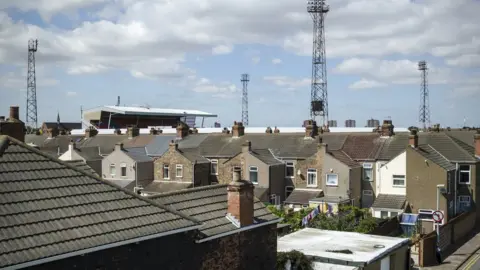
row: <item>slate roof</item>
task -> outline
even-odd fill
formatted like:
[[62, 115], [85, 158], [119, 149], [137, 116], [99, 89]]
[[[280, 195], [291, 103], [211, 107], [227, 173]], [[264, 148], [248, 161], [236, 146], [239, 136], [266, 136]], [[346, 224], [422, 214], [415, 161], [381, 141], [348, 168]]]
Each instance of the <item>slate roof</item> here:
[[341, 150], [348, 155], [351, 159], [356, 160], [372, 160], [377, 159], [379, 151], [385, 140], [385, 138], [381, 138], [379, 134], [349, 134], [346, 139]]
[[25, 143], [31, 143], [39, 147], [40, 150], [56, 148], [58, 147], [61, 155], [68, 150], [70, 142], [72, 141], [76, 142], [81, 140], [84, 136], [70, 135], [59, 135], [52, 138], [48, 138], [48, 136], [44, 135], [27, 135], [25, 138]]
[[197, 149], [178, 149], [178, 152], [184, 156], [186, 158], [193, 163], [193, 162], [202, 163], [209, 163], [210, 161], [206, 158], [199, 154]]
[[[167, 205], [185, 214], [195, 218], [205, 224], [199, 229], [201, 233], [200, 238], [204, 238], [239, 229], [231, 221], [226, 218], [228, 205], [227, 192], [227, 185], [212, 185], [202, 187], [186, 189], [180, 191], [172, 192], [150, 197], [149, 198], [159, 203]], [[279, 220], [279, 218], [266, 209], [265, 205], [255, 197], [254, 210], [254, 218], [257, 223]]]
[[97, 177], [100, 177], [87, 163], [82, 160], [71, 160], [67, 161], [64, 161], [72, 165], [79, 169], [86, 172], [87, 173], [91, 174]]
[[416, 148], [411, 148], [415, 151], [427, 159], [430, 160], [441, 167], [448, 171], [454, 170], [456, 169], [455, 165], [454, 165], [440, 153], [434, 149], [431, 145], [420, 145]]
[[267, 188], [260, 187], [256, 186], [254, 190], [254, 196], [260, 200], [260, 201], [264, 202], [268, 202], [269, 200], [268, 193], [269, 189]]
[[145, 147], [138, 147], [134, 148], [122, 149], [124, 153], [136, 162], [153, 162], [153, 160], [151, 157], [147, 156]]
[[398, 209], [403, 209], [405, 205], [406, 200], [406, 196], [402, 195], [383, 194], [379, 194], [375, 200], [372, 206], [372, 208], [377, 208]]
[[320, 197], [323, 193], [323, 191], [321, 190], [312, 190], [295, 188], [293, 191], [286, 199], [284, 202], [286, 204], [297, 204], [308, 205], [310, 200], [316, 198]]
[[169, 149], [169, 145], [170, 141], [175, 139], [177, 137], [173, 135], [157, 135], [150, 143], [145, 146], [147, 154], [147, 155], [152, 156], [161, 156]]
[[472, 153], [470, 153], [463, 148], [459, 145], [450, 137], [444, 133], [430, 133], [428, 140], [428, 144], [430, 145], [437, 151], [447, 159], [452, 162], [452, 161], [469, 162], [476, 162], [477, 160]]
[[88, 138], [83, 138], [82, 140], [76, 141], [77, 145], [78, 148], [96, 146], [100, 148], [100, 154], [103, 155], [107, 155], [111, 153], [112, 153], [115, 148], [116, 143], [118, 143], [126, 139], [126, 135], [119, 135], [113, 134], [111, 135], [98, 135]]
[[[250, 141], [254, 149], [258, 146], [257, 148], [270, 149], [275, 156], [281, 158], [306, 158], [310, 157], [316, 153], [318, 140], [311, 138], [305, 138], [305, 134], [290, 134], [286, 133], [270, 134], [246, 134], [238, 138], [234, 138], [229, 134], [209, 134], [199, 145], [200, 154], [206, 157], [233, 157], [241, 151], [241, 146], [246, 140]], [[341, 148], [348, 134], [340, 134], [323, 134], [323, 142], [328, 144], [330, 149], [334, 150]]]
[[130, 193], [85, 172], [70, 164], [51, 157], [10, 137], [0, 135], [0, 247], [0, 267], [4, 267], [112, 243], [179, 229], [193, 229], [200, 223], [194, 219], [167, 207]]
[[284, 163], [277, 159], [276, 159], [272, 153], [269, 149], [254, 149], [249, 153], [251, 154], [262, 162], [267, 165], [275, 165], [282, 164]]
[[329, 154], [336, 159], [351, 168], [353, 168], [360, 167], [361, 165], [357, 162], [352, 159], [344, 152], [340, 150], [334, 150], [332, 151], [328, 151], [328, 155]]
[[156, 181], [154, 180], [147, 184], [142, 187], [144, 188], [142, 192], [154, 194], [157, 193], [162, 193], [176, 191], [186, 189], [191, 187], [194, 185], [190, 182], [176, 182], [160, 181]]
[[88, 161], [99, 160], [103, 159], [103, 158], [100, 154], [100, 150], [98, 146], [92, 146], [94, 147], [89, 147], [75, 148], [76, 153], [86, 160]]

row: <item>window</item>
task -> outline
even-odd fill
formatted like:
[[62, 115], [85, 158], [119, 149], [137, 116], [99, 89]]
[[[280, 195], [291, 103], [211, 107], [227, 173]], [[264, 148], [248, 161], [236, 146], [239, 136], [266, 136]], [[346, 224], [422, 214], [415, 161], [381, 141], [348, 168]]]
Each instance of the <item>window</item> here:
[[315, 169], [308, 169], [307, 172], [307, 186], [317, 186], [317, 170]]
[[398, 212], [390, 212], [390, 217], [394, 217], [398, 216]]
[[292, 162], [286, 162], [286, 177], [294, 177], [294, 163]]
[[363, 190], [363, 195], [366, 196], [373, 196], [373, 191], [371, 190]]
[[380, 213], [380, 217], [383, 219], [387, 219], [389, 216], [388, 215], [388, 211], [381, 211]]
[[364, 163], [363, 166], [363, 180], [366, 181], [373, 181], [373, 164], [369, 163]]
[[393, 186], [400, 187], [405, 187], [405, 175], [393, 175]]
[[419, 209], [418, 212], [418, 219], [420, 220], [433, 221], [433, 210], [425, 209]]
[[124, 163], [123, 163], [120, 165], [121, 169], [121, 175], [122, 177], [126, 177], [127, 175], [127, 165]]
[[218, 175], [218, 160], [211, 160], [211, 175]]
[[176, 167], [176, 178], [182, 178], [183, 176], [183, 165], [179, 164], [177, 164]]
[[459, 183], [462, 184], [470, 184], [470, 166], [468, 165], [460, 165], [459, 170]]
[[329, 186], [338, 186], [338, 175], [336, 174], [327, 174], [326, 177], [326, 185]]
[[471, 197], [469, 196], [458, 196], [458, 211], [461, 212], [466, 212], [470, 210], [471, 202]]
[[115, 177], [116, 173], [116, 168], [115, 164], [110, 164], [109, 171], [110, 169], [110, 175], [111, 177]]
[[163, 178], [166, 179], [170, 179], [169, 174], [169, 166], [168, 164], [164, 164], [163, 169]]
[[257, 184], [258, 184], [258, 167], [254, 166], [250, 166], [249, 171], [249, 178], [252, 183]]
[[286, 186], [285, 189], [285, 198], [288, 198], [292, 192], [293, 192], [294, 188], [293, 186]]
[[275, 194], [272, 194], [270, 197], [270, 203], [274, 205], [279, 205], [280, 203], [280, 197]]

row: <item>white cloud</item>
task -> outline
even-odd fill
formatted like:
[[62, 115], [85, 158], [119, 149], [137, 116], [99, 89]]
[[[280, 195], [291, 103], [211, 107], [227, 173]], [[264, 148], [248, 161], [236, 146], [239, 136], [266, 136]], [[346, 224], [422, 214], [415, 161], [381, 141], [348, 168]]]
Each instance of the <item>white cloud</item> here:
[[69, 91], [67, 91], [66, 94], [69, 98], [70, 97], [77, 96], [77, 92]]
[[253, 64], [258, 64], [260, 61], [260, 57], [255, 56], [254, 58], [253, 56], [251, 60]]
[[97, 64], [95, 65], [90, 65], [80, 66], [70, 67], [67, 71], [67, 73], [74, 75], [85, 74], [98, 73], [102, 71], [106, 70], [106, 67], [102, 65]]
[[273, 60], [272, 58], [272, 64], [277, 65], [277, 64], [281, 64], [282, 62], [282, 60], [278, 58], [274, 58]]
[[233, 46], [223, 45], [219, 45], [212, 48], [212, 54], [215, 55], [222, 55], [231, 53], [233, 50]]
[[369, 80], [362, 78], [361, 80], [357, 81], [350, 85], [349, 86], [350, 89], [362, 89], [377, 88], [386, 86], [386, 84], [373, 80]]
[[264, 80], [273, 84], [277, 86], [283, 87], [288, 90], [292, 91], [295, 90], [300, 87], [304, 87], [310, 85], [311, 83], [311, 79], [307, 78], [300, 79], [296, 79], [285, 76], [267, 76], [263, 78]]
[[193, 91], [201, 93], [206, 93], [210, 94], [214, 97], [224, 98], [228, 98], [232, 97], [239, 91], [235, 84], [228, 82], [214, 83], [209, 80], [210, 79], [204, 78], [200, 78], [192, 88]]

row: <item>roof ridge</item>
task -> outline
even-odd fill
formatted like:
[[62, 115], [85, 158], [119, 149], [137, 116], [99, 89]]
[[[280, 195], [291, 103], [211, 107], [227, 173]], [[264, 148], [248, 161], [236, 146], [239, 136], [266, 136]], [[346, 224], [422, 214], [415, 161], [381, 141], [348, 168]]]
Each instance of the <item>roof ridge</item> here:
[[118, 190], [120, 190], [133, 197], [141, 200], [151, 204], [152, 205], [191, 221], [199, 225], [202, 223], [195, 218], [194, 218], [180, 212], [168, 206], [158, 203], [146, 198], [126, 189], [120, 187], [99, 177], [80, 169], [73, 165], [62, 160], [60, 160], [51, 156], [12, 137], [6, 135], [7, 139], [7, 143], [9, 141], [14, 143], [21, 147], [40, 155], [50, 160], [50, 161], [58, 163], [66, 167], [98, 181], [102, 183], [110, 186]]
[[223, 187], [227, 188], [228, 184], [217, 184], [215, 185], [211, 185], [198, 187], [190, 188], [179, 190], [167, 192], [150, 196], [148, 197], [153, 199], [172, 195], [189, 193], [206, 190], [211, 189], [219, 188]]

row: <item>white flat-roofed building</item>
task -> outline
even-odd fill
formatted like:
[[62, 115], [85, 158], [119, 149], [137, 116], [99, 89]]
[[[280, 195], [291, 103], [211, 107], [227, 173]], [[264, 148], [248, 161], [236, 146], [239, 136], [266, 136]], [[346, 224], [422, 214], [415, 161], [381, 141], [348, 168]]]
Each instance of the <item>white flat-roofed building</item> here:
[[[351, 232], [347, 232], [324, 230], [310, 228], [306, 228], [301, 230], [287, 235], [278, 239], [277, 252], [287, 252], [296, 250], [314, 259], [314, 269], [364, 269], [362, 270], [375, 269], [385, 270], [390, 269], [409, 269], [410, 259], [410, 240], [407, 238], [399, 238], [373, 235]], [[339, 267], [331, 268], [334, 264]]]

